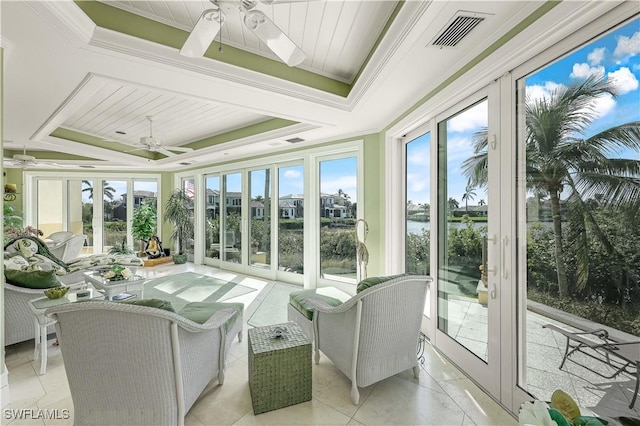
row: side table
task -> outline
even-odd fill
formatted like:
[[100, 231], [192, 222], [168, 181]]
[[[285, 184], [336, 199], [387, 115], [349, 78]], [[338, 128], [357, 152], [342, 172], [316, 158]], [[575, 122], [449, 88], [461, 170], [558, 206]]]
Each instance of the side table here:
[[129, 278], [120, 280], [111, 280], [105, 279], [103, 275], [96, 271], [89, 271], [84, 273], [85, 283], [89, 284], [101, 291], [104, 291], [107, 300], [113, 300], [113, 297], [119, 293], [133, 291], [139, 293], [139, 297], [143, 298], [144, 285], [148, 280], [144, 277], [137, 275], [135, 275]]
[[101, 294], [96, 292], [92, 289], [88, 289], [89, 293], [89, 297], [77, 298], [77, 292], [69, 293], [58, 299], [50, 299], [46, 297], [37, 298], [29, 301], [29, 306], [34, 316], [35, 333], [34, 342], [34, 360], [40, 358], [40, 375], [46, 374], [47, 356], [47, 327], [57, 321], [46, 316], [45, 312], [48, 308], [64, 304], [87, 300], [101, 300], [105, 297]]
[[[248, 329], [248, 356], [249, 384], [254, 414], [258, 414], [303, 402], [311, 400], [312, 394], [311, 343], [302, 330], [294, 321], [286, 323]], [[280, 337], [276, 337], [277, 331], [281, 331]]]

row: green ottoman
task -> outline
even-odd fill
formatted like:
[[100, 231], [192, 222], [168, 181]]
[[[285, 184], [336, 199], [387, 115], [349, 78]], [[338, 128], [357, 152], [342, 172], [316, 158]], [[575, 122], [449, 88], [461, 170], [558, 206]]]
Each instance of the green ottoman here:
[[[312, 390], [311, 342], [295, 322], [286, 323], [248, 329], [248, 366], [249, 384], [254, 414], [258, 414], [303, 402], [311, 400]], [[283, 330], [282, 337], [274, 337], [277, 329]]]

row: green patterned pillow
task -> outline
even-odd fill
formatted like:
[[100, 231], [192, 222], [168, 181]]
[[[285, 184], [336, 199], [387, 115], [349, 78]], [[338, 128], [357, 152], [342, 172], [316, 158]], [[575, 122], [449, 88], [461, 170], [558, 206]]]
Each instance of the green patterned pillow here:
[[37, 289], [44, 289], [62, 286], [61, 282], [57, 278], [54, 270], [44, 271], [31, 271], [9, 270], [5, 270], [5, 277], [7, 282], [14, 285], [26, 288]]
[[31, 257], [38, 252], [38, 244], [33, 241], [25, 238], [21, 238], [15, 242], [14, 246], [17, 250], [20, 253], [27, 259]]

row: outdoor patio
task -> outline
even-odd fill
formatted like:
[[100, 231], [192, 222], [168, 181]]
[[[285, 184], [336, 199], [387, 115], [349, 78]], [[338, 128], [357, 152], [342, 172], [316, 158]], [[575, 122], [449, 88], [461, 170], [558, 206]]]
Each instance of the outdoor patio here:
[[[577, 365], [573, 362], [567, 361], [561, 370], [559, 369], [565, 350], [566, 338], [557, 332], [542, 327], [548, 323], [565, 328], [572, 328], [561, 322], [529, 310], [527, 314], [527, 368], [525, 374], [528, 391], [538, 399], [549, 401], [553, 392], [557, 389], [561, 389], [573, 397], [580, 406], [588, 408], [601, 416], [627, 416], [640, 418], [640, 401], [636, 402], [633, 409], [629, 408], [635, 385], [635, 378], [628, 374], [623, 373], [614, 379], [604, 379], [588, 369], [597, 371], [605, 375], [611, 375], [614, 370], [603, 363], [592, 359], [580, 353], [573, 354], [572, 358], [586, 365], [589, 369]], [[449, 299], [448, 309], [449, 325], [449, 334], [482, 359], [487, 358], [487, 344], [486, 340], [487, 332], [487, 307], [472, 299]]]

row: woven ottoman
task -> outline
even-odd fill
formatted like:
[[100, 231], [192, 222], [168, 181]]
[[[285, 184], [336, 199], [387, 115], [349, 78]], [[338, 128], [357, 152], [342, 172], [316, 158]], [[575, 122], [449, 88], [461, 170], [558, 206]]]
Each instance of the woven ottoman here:
[[[286, 323], [248, 329], [248, 366], [249, 384], [254, 414], [258, 414], [303, 402], [311, 400], [312, 390], [311, 343], [298, 325], [292, 321]], [[282, 331], [280, 337], [276, 337], [278, 329]]]

